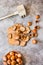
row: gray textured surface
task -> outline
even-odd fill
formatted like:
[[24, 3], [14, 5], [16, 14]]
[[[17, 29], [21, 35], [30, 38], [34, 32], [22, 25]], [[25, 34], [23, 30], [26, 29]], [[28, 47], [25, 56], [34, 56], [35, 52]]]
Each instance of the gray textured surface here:
[[[18, 16], [13, 16], [15, 17], [8, 18], [2, 21], [0, 21], [0, 65], [2, 65], [2, 59], [3, 55], [5, 55], [8, 51], [12, 50], [16, 50], [21, 52], [22, 53], [24, 57], [26, 62], [25, 61], [25, 65], [43, 65], [43, 0], [36, 0], [38, 1], [34, 0], [0, 0], [0, 17], [4, 16], [11, 13], [15, 11], [15, 7], [20, 4], [24, 4], [27, 10], [28, 16], [27, 16], [23, 19]], [[11, 46], [8, 44], [7, 37], [7, 31], [8, 27], [14, 24], [15, 23], [19, 22], [20, 23], [24, 23], [22, 24], [26, 25], [28, 21], [32, 21], [33, 23], [33, 25], [37, 25], [33, 22], [35, 21], [35, 16], [36, 14], [40, 14], [41, 15], [40, 22], [37, 24], [41, 26], [41, 28], [38, 32], [39, 36], [35, 39], [38, 39], [39, 40], [38, 44], [34, 45], [33, 45], [31, 41], [32, 41], [32, 39], [29, 41], [25, 47], [15, 46]], [[31, 27], [32, 29], [33, 27], [34, 26]]]

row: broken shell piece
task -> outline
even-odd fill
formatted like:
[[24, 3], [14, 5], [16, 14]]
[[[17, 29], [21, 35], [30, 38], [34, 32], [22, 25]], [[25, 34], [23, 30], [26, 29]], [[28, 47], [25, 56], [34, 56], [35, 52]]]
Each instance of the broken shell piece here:
[[16, 30], [16, 26], [14, 24], [13, 29], [14, 32]]
[[25, 35], [23, 36], [22, 36], [21, 40], [22, 38], [22, 40], [27, 42], [30, 38], [28, 37], [30, 36]]
[[22, 33], [27, 34], [31, 31], [30, 28], [31, 27], [26, 27], [26, 30]]
[[18, 34], [14, 34], [13, 32], [13, 38], [15, 39], [19, 39], [19, 35]]
[[25, 31], [25, 27], [23, 26], [21, 26], [20, 29], [20, 31], [24, 32]]
[[27, 43], [25, 41], [21, 41], [20, 44], [20, 46], [25, 46]]
[[26, 29], [27, 35], [30, 31], [30, 27], [26, 27]]
[[14, 25], [17, 27], [15, 28], [19, 29], [20, 29], [20, 28], [22, 25], [18, 23]]
[[32, 22], [28, 22], [28, 26], [31, 26], [32, 24]]
[[12, 39], [10, 38], [12, 38], [12, 34], [10, 32], [8, 35], [8, 38]]

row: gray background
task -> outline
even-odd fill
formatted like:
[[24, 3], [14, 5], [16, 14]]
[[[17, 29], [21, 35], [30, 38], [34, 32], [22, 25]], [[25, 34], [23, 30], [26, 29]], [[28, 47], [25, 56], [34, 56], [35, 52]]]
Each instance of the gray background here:
[[[20, 4], [24, 4], [26, 8], [27, 12], [28, 15], [24, 18], [23, 19], [18, 16], [14, 16], [1, 21], [0, 22], [0, 65], [4, 65], [2, 63], [2, 59], [3, 55], [5, 55], [8, 51], [13, 50], [20, 51], [23, 55], [25, 59], [26, 63], [25, 61], [25, 65], [43, 65], [43, 0], [0, 0], [0, 17], [7, 15], [14, 12], [15, 10], [16, 12], [16, 6], [18, 6]], [[37, 36], [39, 37], [35, 38], [39, 40], [38, 44], [34, 45], [33, 43], [32, 45], [32, 39], [29, 41], [25, 47], [16, 46], [12, 46], [8, 44], [7, 35], [7, 31], [8, 27], [13, 25], [13, 24], [18, 22], [19, 23], [24, 23], [22, 24], [26, 25], [28, 21], [32, 21], [33, 25], [31, 26], [32, 30], [33, 28], [36, 24], [35, 24], [34, 20], [35, 22], [35, 15], [38, 15], [36, 14], [40, 14], [41, 18], [40, 17], [40, 21], [37, 25], [40, 25], [41, 28], [38, 32], [39, 35]]]

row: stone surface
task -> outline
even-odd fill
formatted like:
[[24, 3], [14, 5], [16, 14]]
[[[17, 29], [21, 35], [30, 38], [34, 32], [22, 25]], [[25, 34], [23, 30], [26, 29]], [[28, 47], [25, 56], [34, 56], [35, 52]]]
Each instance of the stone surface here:
[[[3, 55], [4, 55], [9, 51], [13, 50], [20, 51], [23, 55], [25, 59], [25, 65], [43, 65], [43, 0], [0, 0], [0, 17], [7, 15], [15, 11], [16, 10], [16, 6], [18, 6], [20, 4], [24, 4], [26, 8], [27, 12], [28, 15], [24, 18], [23, 19], [18, 16], [14, 16], [1, 21], [0, 22], [0, 65], [4, 65], [2, 63], [2, 59]], [[26, 25], [28, 21], [32, 21], [33, 23], [32, 27], [30, 28], [33, 28], [33, 24], [35, 27], [36, 24], [34, 23], [35, 19], [35, 15], [38, 14], [40, 14], [41, 18], [40, 17], [40, 22], [38, 24], [39, 26], [40, 24], [41, 28], [38, 32], [39, 36], [36, 38], [39, 40], [38, 44], [34, 45], [33, 43], [32, 45], [32, 39], [29, 41], [25, 47], [15, 46], [13, 46], [9, 45], [7, 38], [7, 31], [8, 27], [9, 27], [16, 23], [21, 23], [25, 25]]]

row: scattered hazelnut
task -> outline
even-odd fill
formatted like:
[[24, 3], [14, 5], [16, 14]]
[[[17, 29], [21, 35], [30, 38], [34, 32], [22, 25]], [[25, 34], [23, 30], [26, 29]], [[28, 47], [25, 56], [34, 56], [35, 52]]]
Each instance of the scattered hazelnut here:
[[40, 21], [36, 20], [35, 22], [38, 23]]
[[37, 42], [37, 40], [33, 39], [32, 42], [34, 44], [38, 43]]
[[37, 29], [33, 29], [32, 31], [33, 33], [37, 33]]
[[39, 19], [40, 17], [40, 15], [36, 15], [36, 19]]
[[32, 22], [28, 22], [28, 26], [31, 26], [32, 24]]
[[35, 26], [35, 29], [40, 29], [40, 26]]

